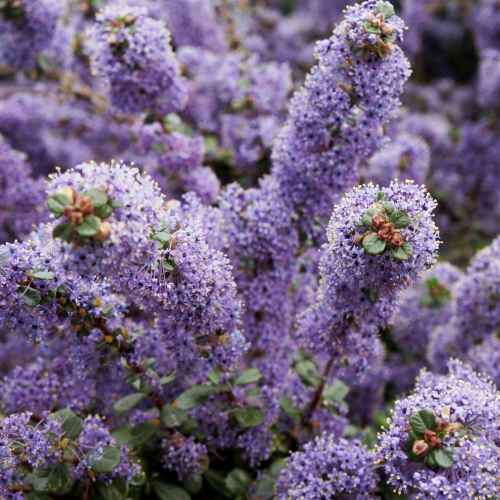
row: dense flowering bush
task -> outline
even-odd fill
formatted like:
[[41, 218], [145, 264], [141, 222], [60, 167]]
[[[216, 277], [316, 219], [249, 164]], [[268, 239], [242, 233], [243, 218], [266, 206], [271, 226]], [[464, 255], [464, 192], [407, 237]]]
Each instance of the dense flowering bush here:
[[0, 0], [0, 498], [8, 500], [241, 500], [500, 499], [500, 186], [500, 6], [494, 0], [401, 0], [396, 7], [386, 0], [369, 0], [346, 6], [346, 0], [139, 0]]

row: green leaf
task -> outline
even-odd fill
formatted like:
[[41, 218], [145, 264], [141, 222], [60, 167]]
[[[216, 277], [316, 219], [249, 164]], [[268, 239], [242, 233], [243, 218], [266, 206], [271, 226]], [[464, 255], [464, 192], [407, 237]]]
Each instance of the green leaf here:
[[113, 406], [113, 408], [116, 412], [121, 413], [129, 411], [135, 407], [141, 402], [144, 397], [144, 394], [139, 393], [135, 393], [124, 397], [117, 401]]
[[386, 249], [386, 241], [380, 238], [376, 235], [373, 235], [363, 239], [363, 247], [366, 254], [371, 255], [378, 255], [383, 253]]
[[258, 499], [271, 500], [274, 496], [274, 487], [276, 482], [272, 477], [264, 476], [257, 484], [254, 493]]
[[248, 472], [244, 470], [239, 468], [235, 468], [227, 475], [226, 480], [226, 487], [232, 494], [236, 496], [243, 495], [247, 492], [248, 488], [252, 481], [252, 476]]
[[52, 272], [37, 271], [30, 274], [31, 278], [35, 279], [48, 280], [53, 280], [55, 276], [54, 275]]
[[405, 212], [401, 210], [400, 210], [395, 209], [388, 217], [388, 221], [394, 223], [396, 229], [400, 229], [405, 228], [409, 226], [411, 222], [409, 215]]
[[312, 361], [306, 360], [308, 361], [299, 362], [295, 367], [297, 372], [304, 382], [314, 387], [318, 386], [322, 379], [321, 375], [317, 369], [316, 365]]
[[106, 500], [122, 500], [127, 497], [129, 488], [127, 483], [125, 479], [120, 477], [116, 477], [111, 480], [111, 483], [108, 482], [104, 483], [97, 482], [97, 488], [102, 497]]
[[299, 422], [301, 418], [304, 411], [301, 409], [294, 406], [293, 400], [289, 397], [283, 397], [279, 399], [280, 407], [288, 417], [292, 418], [295, 422]]
[[342, 402], [345, 398], [349, 391], [349, 387], [338, 379], [334, 379], [333, 384], [326, 386], [323, 393], [323, 396], [325, 400], [331, 403], [338, 403]]
[[152, 485], [153, 489], [157, 495], [161, 500], [191, 500], [190, 495], [182, 488], [178, 486], [170, 484], [166, 482], [158, 480], [153, 480]]
[[217, 366], [214, 370], [207, 375], [209, 380], [214, 384], [216, 385], [219, 384], [222, 373], [218, 367]]
[[259, 425], [263, 422], [263, 414], [258, 408], [252, 407], [244, 409], [237, 409], [232, 412], [237, 422], [246, 427], [255, 427]]
[[23, 285], [17, 288], [16, 293], [20, 294], [23, 301], [28, 307], [35, 307], [41, 302], [41, 298], [39, 292], [32, 288]]
[[52, 235], [54, 239], [60, 238], [68, 243], [70, 243], [72, 239], [73, 235], [73, 224], [70, 222], [64, 222], [54, 227]]
[[91, 189], [82, 194], [88, 197], [92, 200], [94, 208], [100, 208], [107, 204], [108, 202], [108, 197], [105, 192], [99, 189]]
[[221, 392], [221, 388], [212, 386], [198, 385], [200, 386], [195, 386], [183, 392], [176, 400], [178, 408], [188, 411], [197, 407], [204, 403], [210, 395], [215, 394]]
[[434, 463], [438, 466], [442, 468], [448, 468], [452, 467], [455, 463], [453, 457], [455, 453], [455, 449], [453, 448], [447, 450], [443, 447], [439, 448], [430, 450], [427, 457], [426, 464], [429, 467], [431, 467], [428, 462], [431, 456], [431, 463]]
[[63, 437], [74, 441], [79, 437], [82, 431], [84, 426], [84, 422], [81, 418], [76, 415], [69, 409], [63, 409], [53, 414], [54, 418], [59, 422], [63, 422], [61, 426], [64, 432]]
[[371, 303], [375, 304], [376, 303], [380, 300], [380, 291], [369, 287], [364, 287], [360, 290], [367, 296]]
[[359, 47], [360, 46], [355, 46], [352, 50], [354, 56], [359, 58], [363, 57], [366, 53], [367, 52], [367, 48], [365, 46]]
[[436, 466], [437, 464], [433, 450], [430, 450], [425, 458], [425, 463], [428, 468], [432, 468]]
[[65, 195], [61, 193], [58, 193], [48, 199], [47, 204], [48, 209], [52, 212], [57, 215], [61, 215], [65, 206], [71, 205], [69, 198]]
[[38, 492], [45, 493], [63, 490], [67, 485], [70, 479], [70, 473], [66, 464], [60, 463], [52, 466], [44, 467], [35, 471], [29, 478], [29, 483], [32, 487], [32, 488]]
[[122, 446], [127, 444], [131, 441], [133, 437], [129, 423], [125, 423], [112, 429], [111, 432], [112, 437], [116, 440], [116, 446]]
[[98, 460], [94, 460], [92, 464], [92, 470], [97, 473], [106, 473], [110, 472], [120, 463], [121, 459], [121, 454], [119, 449], [107, 446], [103, 448], [103, 455], [102, 459]]
[[414, 248], [413, 250], [413, 245], [409, 242], [408, 241], [404, 241], [402, 246], [398, 248], [393, 247], [391, 250], [392, 255], [396, 260], [401, 261], [405, 261], [411, 258], [413, 254]]
[[122, 201], [116, 200], [110, 200], [109, 203], [110, 207], [114, 209], [118, 208], [122, 208], [124, 205]]
[[131, 431], [132, 437], [131, 446], [136, 447], [140, 446], [148, 442], [155, 434], [157, 430], [156, 426], [150, 422], [143, 422], [134, 427]]
[[235, 381], [235, 385], [246, 385], [258, 382], [263, 378], [262, 374], [258, 369], [254, 368], [249, 368], [239, 375]]
[[90, 215], [85, 217], [84, 221], [80, 224], [76, 226], [76, 230], [79, 235], [83, 236], [90, 237], [96, 234], [99, 230], [101, 222], [99, 218], [95, 216]]
[[375, 198], [375, 202], [385, 201], [386, 199], [386, 195], [382, 192], [378, 192]]
[[196, 494], [202, 491], [203, 484], [203, 480], [201, 475], [197, 474], [198, 475], [189, 475], [183, 478], [182, 483], [183, 487], [187, 490], [188, 493], [192, 494]]
[[378, 2], [377, 4], [377, 8], [376, 13], [378, 14], [382, 13], [385, 15], [385, 19], [389, 19], [391, 17], [395, 14], [395, 11], [393, 5], [387, 2]]
[[163, 245], [169, 242], [170, 242], [172, 236], [168, 233], [162, 232], [158, 232], [152, 236], [152, 240], [160, 242]]
[[423, 409], [414, 413], [410, 416], [409, 421], [410, 425], [417, 436], [422, 439], [426, 430], [434, 431], [435, 427], [435, 416], [433, 411], [428, 409]]
[[382, 206], [387, 215], [389, 216], [394, 212], [395, 208], [391, 203], [385, 202], [387, 203], [383, 203]]
[[168, 428], [179, 426], [187, 420], [187, 415], [185, 411], [179, 408], [173, 407], [170, 405], [164, 405], [161, 411], [160, 419], [163, 425]]
[[408, 438], [408, 439], [412, 441], [412, 442], [416, 440], [420, 439], [418, 435], [417, 435], [413, 429], [409, 431]]
[[211, 487], [218, 493], [222, 495], [227, 498], [233, 499], [233, 495], [229, 491], [227, 488], [226, 481], [227, 474], [221, 471], [217, 470], [209, 469], [204, 474], [204, 476]]
[[380, 213], [377, 209], [373, 208], [369, 208], [362, 217], [361, 221], [363, 225], [369, 228], [373, 229], [373, 227], [371, 221], [373, 216]]
[[102, 220], [103, 220], [109, 217], [113, 212], [113, 208], [108, 204], [105, 205], [95, 210], [97, 216]]
[[364, 22], [364, 27], [367, 32], [370, 33], [379, 34], [379, 28], [375, 27], [374, 25], [367, 21]]
[[158, 155], [162, 155], [165, 151], [165, 149], [162, 143], [158, 142], [156, 142], [152, 144], [152, 150]]
[[175, 373], [171, 373], [171, 374], [163, 376], [159, 381], [160, 385], [164, 386], [169, 384], [175, 380], [176, 380], [177, 376]]
[[405, 443], [403, 447], [403, 451], [405, 452], [411, 462], [417, 463], [422, 462], [425, 458], [425, 457], [417, 455], [413, 452], [413, 440], [408, 439]]

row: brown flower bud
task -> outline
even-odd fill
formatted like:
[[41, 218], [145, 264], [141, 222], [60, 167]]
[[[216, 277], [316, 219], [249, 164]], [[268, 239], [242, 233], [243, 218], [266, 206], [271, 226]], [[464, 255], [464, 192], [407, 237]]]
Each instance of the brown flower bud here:
[[381, 26], [382, 22], [380, 21], [381, 20], [376, 18], [372, 20], [371, 23], [373, 26], [379, 28]]
[[104, 239], [108, 238], [111, 234], [111, 224], [108, 222], [101, 222], [98, 232], [94, 235], [94, 238], [99, 239]]
[[58, 191], [59, 194], [62, 194], [66, 196], [69, 200], [71, 205], [73, 205], [77, 196], [77, 195], [76, 191], [72, 188], [68, 186], [65, 187]]
[[360, 244], [364, 238], [366, 236], [363, 234], [359, 234], [354, 237], [353, 242], [355, 244]]
[[81, 211], [82, 213], [86, 215], [92, 213], [94, 207], [91, 198], [90, 198], [86, 196], [77, 196], [74, 206], [77, 210]]
[[427, 443], [432, 446], [436, 448], [442, 447], [441, 446], [441, 439], [438, 437], [434, 431], [426, 430], [424, 434], [424, 438]]
[[381, 34], [387, 36], [391, 36], [394, 32], [395, 31], [393, 27], [389, 24], [385, 23], [385, 25], [384, 23], [380, 29], [381, 33]]
[[375, 19], [375, 17], [373, 13], [369, 12], [366, 17], [366, 21], [370, 23]]
[[387, 238], [395, 231], [395, 227], [394, 223], [387, 223], [382, 226], [378, 232], [378, 236], [383, 239]]
[[463, 424], [459, 423], [460, 422], [457, 422], [449, 424], [448, 428], [448, 432], [455, 433], [459, 431], [463, 428]]
[[387, 222], [387, 218], [384, 214], [378, 213], [380, 214], [376, 214], [372, 217], [371, 222], [372, 226], [377, 230], [383, 227]]
[[389, 243], [391, 247], [393, 247], [398, 248], [402, 246], [404, 242], [404, 239], [400, 232], [394, 232], [389, 238]]
[[376, 15], [376, 17], [380, 22], [384, 22], [385, 20], [385, 15], [384, 13], [380, 13]]
[[429, 445], [423, 440], [415, 440], [413, 444], [413, 450], [412, 448], [413, 453], [419, 456], [427, 456], [429, 448]]

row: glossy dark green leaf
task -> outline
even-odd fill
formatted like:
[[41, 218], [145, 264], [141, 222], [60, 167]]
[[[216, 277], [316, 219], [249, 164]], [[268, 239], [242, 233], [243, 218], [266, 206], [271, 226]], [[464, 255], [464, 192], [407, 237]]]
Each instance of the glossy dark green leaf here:
[[97, 473], [106, 473], [110, 472], [120, 463], [121, 459], [121, 454], [119, 449], [107, 446], [103, 448], [103, 457], [99, 460], [94, 460], [92, 463], [92, 470]]
[[373, 228], [371, 221], [374, 215], [379, 214], [381, 213], [375, 208], [371, 208], [366, 211], [362, 217], [361, 222], [362, 220], [363, 225], [369, 228]]
[[448, 468], [452, 467], [455, 463], [453, 457], [455, 453], [455, 449], [453, 448], [447, 451], [444, 447], [440, 447], [442, 448], [433, 449], [429, 451], [426, 463], [430, 468], [429, 461], [429, 456], [432, 464], [434, 461], [436, 465], [442, 468]]
[[246, 427], [255, 427], [261, 424], [263, 420], [263, 414], [258, 408], [251, 407], [243, 409], [237, 409], [232, 412], [237, 422]]
[[57, 215], [61, 215], [65, 206], [67, 206], [71, 204], [69, 199], [64, 194], [58, 193], [48, 199], [47, 203], [47, 207], [48, 207], [50, 211]]
[[423, 409], [414, 413], [410, 416], [409, 421], [411, 427], [417, 436], [422, 439], [426, 430], [430, 430], [434, 431], [436, 425], [435, 422], [435, 416], [433, 411], [428, 409]]
[[405, 228], [409, 226], [411, 222], [409, 215], [405, 212], [401, 210], [395, 209], [388, 217], [388, 221], [394, 223], [396, 229], [401, 229]]
[[132, 434], [130, 425], [127, 423], [125, 423], [116, 427], [111, 430], [111, 434], [116, 441], [116, 446], [122, 446], [130, 443], [132, 439]]
[[191, 498], [189, 494], [182, 488], [178, 486], [162, 481], [158, 480], [154, 480], [152, 483], [152, 487], [155, 492], [160, 499], [161, 500], [190, 500]]
[[370, 33], [378, 34], [379, 32], [379, 28], [375, 27], [374, 25], [367, 21], [364, 22], [364, 27], [367, 32]]
[[226, 487], [232, 494], [236, 496], [243, 495], [247, 492], [248, 488], [252, 481], [252, 476], [248, 472], [240, 468], [236, 468], [229, 472], [226, 478]]
[[99, 218], [95, 216], [89, 215], [84, 218], [84, 221], [76, 226], [76, 230], [80, 236], [85, 236], [90, 237], [96, 234], [99, 230], [101, 222]]
[[177, 427], [181, 425], [187, 420], [187, 415], [185, 411], [179, 408], [173, 407], [167, 404], [163, 406], [161, 411], [160, 418], [163, 425], [168, 428]]
[[392, 214], [394, 212], [395, 208], [391, 203], [387, 202], [386, 202], [382, 204], [382, 206], [384, 209], [384, 210], [388, 216]]
[[297, 372], [304, 382], [314, 387], [318, 386], [322, 379], [321, 375], [318, 370], [316, 366], [312, 361], [307, 360], [298, 363], [295, 367]]
[[204, 403], [210, 395], [215, 394], [221, 392], [221, 388], [212, 386], [199, 385], [191, 388], [183, 392], [176, 400], [178, 408], [188, 411], [197, 407]]
[[54, 239], [59, 238], [69, 243], [71, 242], [73, 235], [73, 231], [74, 225], [70, 222], [64, 222], [54, 227], [52, 234]]
[[142, 400], [145, 396], [141, 393], [135, 393], [124, 397], [119, 400], [113, 405], [113, 409], [117, 412], [120, 413], [124, 412], [129, 411], [138, 405]]
[[196, 494], [202, 491], [203, 484], [203, 480], [201, 475], [197, 474], [198, 475], [189, 475], [183, 478], [182, 483], [183, 486], [186, 491], [191, 494]]
[[235, 381], [235, 385], [246, 385], [258, 382], [263, 378], [262, 373], [258, 369], [254, 368], [249, 368], [240, 374]]
[[108, 203], [108, 198], [107, 194], [103, 191], [99, 189], [91, 189], [83, 193], [83, 195], [88, 197], [92, 200], [94, 208], [98, 208], [102, 207]]
[[132, 437], [131, 446], [135, 447], [143, 445], [149, 441], [153, 437], [157, 431], [157, 427], [150, 422], [143, 422], [131, 429]]
[[129, 490], [128, 485], [125, 479], [120, 477], [115, 477], [109, 482], [103, 483], [97, 482], [97, 488], [102, 497], [106, 500], [122, 500], [126, 498]]
[[349, 391], [349, 387], [338, 379], [334, 379], [333, 383], [331, 385], [327, 385], [324, 390], [323, 394], [323, 398], [328, 402], [332, 403], [339, 403], [344, 400], [347, 395]]
[[54, 277], [54, 273], [50, 272], [41, 271], [37, 271], [30, 274], [31, 278], [35, 279], [48, 280], [53, 280], [55, 276]]
[[405, 261], [411, 258], [413, 254], [414, 249], [412, 244], [408, 241], [404, 241], [402, 246], [398, 248], [391, 248], [391, 253], [394, 258], [395, 259], [399, 261]]
[[113, 208], [108, 204], [107, 204], [95, 210], [96, 215], [102, 220], [103, 220], [109, 217], [113, 212]]
[[83, 419], [74, 414], [70, 409], [63, 409], [53, 414], [54, 418], [61, 423], [62, 429], [64, 432], [63, 437], [74, 441], [78, 439], [83, 429], [84, 425]]
[[68, 483], [70, 478], [70, 471], [65, 463], [60, 463], [52, 466], [44, 467], [35, 471], [29, 478], [29, 483], [32, 487], [32, 488], [38, 492], [45, 493], [64, 490]]
[[382, 13], [385, 15], [385, 19], [388, 19], [392, 17], [395, 13], [394, 7], [391, 3], [382, 1], [377, 3], [377, 8], [376, 13], [378, 14]]
[[36, 307], [41, 302], [41, 298], [39, 292], [32, 288], [22, 285], [24, 286], [20, 286], [16, 289], [16, 293], [20, 294], [21, 298], [25, 305], [29, 307]]
[[366, 254], [371, 255], [377, 255], [381, 254], [385, 251], [386, 247], [386, 241], [380, 238], [376, 235], [373, 235], [363, 239], [363, 247]]

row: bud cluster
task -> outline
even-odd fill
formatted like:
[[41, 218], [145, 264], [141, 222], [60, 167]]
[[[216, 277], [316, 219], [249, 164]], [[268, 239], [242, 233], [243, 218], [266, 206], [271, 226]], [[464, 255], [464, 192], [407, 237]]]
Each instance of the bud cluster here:
[[105, 221], [115, 209], [123, 206], [122, 202], [109, 198], [105, 192], [99, 189], [91, 189], [78, 194], [75, 189], [66, 185], [47, 201], [47, 206], [56, 218], [65, 217], [66, 221], [54, 227], [53, 238], [61, 238], [69, 244], [77, 235], [81, 243], [88, 244], [93, 240], [101, 241], [107, 239], [111, 234], [111, 224]]

